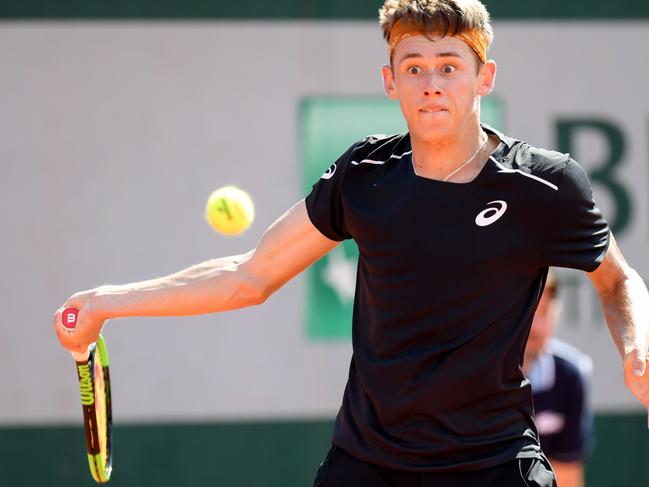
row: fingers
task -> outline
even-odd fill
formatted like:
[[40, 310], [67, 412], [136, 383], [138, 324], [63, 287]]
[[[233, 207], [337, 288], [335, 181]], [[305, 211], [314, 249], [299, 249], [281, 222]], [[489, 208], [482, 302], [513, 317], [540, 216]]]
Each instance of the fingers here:
[[[61, 341], [61, 338], [66, 336], [74, 331], [74, 328], [69, 328], [64, 325], [65, 320], [64, 315], [64, 311], [69, 308], [65, 305], [56, 310], [54, 314], [54, 326], [55, 332]], [[75, 327], [76, 325], [76, 319], [75, 321]]]
[[633, 364], [633, 372], [635, 376], [641, 377], [645, 374], [646, 370], [647, 350], [647, 346], [643, 345], [637, 345], [632, 352]]
[[68, 307], [64, 305], [64, 306], [58, 309], [54, 314], [54, 330], [62, 346], [70, 350], [72, 346], [72, 339], [71, 334], [75, 332], [74, 328], [69, 328], [63, 325], [65, 320], [64, 316], [64, 312]]
[[636, 344], [634, 348], [625, 354], [623, 364], [624, 362], [625, 375], [632, 375], [636, 377], [643, 377], [647, 371], [647, 345], [643, 344]]
[[72, 352], [85, 353], [89, 344], [94, 341], [92, 336], [94, 327], [90, 325], [94, 323], [92, 315], [88, 313], [88, 309], [82, 295], [77, 294], [72, 297], [54, 313], [54, 326], [55, 332], [62, 346]]

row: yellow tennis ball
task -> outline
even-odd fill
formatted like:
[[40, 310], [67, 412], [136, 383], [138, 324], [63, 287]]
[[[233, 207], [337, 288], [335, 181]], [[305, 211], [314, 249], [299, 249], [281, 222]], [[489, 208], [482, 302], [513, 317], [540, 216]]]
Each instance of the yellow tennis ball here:
[[250, 226], [254, 219], [254, 205], [252, 200], [248, 193], [234, 186], [226, 186], [216, 190], [209, 196], [205, 210], [205, 216], [208, 222], [214, 230], [225, 235], [237, 235], [244, 231]]

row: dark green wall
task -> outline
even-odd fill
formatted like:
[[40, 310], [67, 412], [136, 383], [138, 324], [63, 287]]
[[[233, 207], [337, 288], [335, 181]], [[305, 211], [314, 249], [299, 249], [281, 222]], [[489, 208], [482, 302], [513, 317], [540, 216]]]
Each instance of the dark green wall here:
[[[241, 2], [230, 2], [198, 0], [3, 0], [0, 4], [0, 18], [11, 19], [308, 19], [374, 19], [382, 0], [248, 0]], [[484, 0], [494, 19], [609, 19], [613, 18], [630, 19], [649, 18], [649, 2], [642, 0], [619, 0], [615, 2], [608, 0], [546, 0], [539, 2], [524, 0]]]
[[[110, 485], [115, 487], [170, 486], [267, 487], [302, 487], [311, 485], [314, 473], [327, 450], [332, 425], [330, 421], [300, 422], [118, 426], [114, 434], [115, 451], [114, 460], [115, 469]], [[2, 485], [13, 486], [82, 487], [96, 485], [90, 478], [84, 452], [83, 430], [75, 427], [25, 428], [0, 428], [0, 477]], [[588, 463], [587, 487], [649, 485], [649, 437], [646, 415], [600, 415], [596, 417], [595, 426], [597, 442], [595, 450]]]

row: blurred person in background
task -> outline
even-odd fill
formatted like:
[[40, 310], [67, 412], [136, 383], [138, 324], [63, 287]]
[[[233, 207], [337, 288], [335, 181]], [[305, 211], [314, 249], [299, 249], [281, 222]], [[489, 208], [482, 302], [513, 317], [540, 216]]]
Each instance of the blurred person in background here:
[[590, 405], [589, 388], [592, 369], [592, 360], [588, 356], [574, 347], [553, 337], [561, 312], [562, 305], [558, 294], [559, 284], [555, 273], [550, 270], [545, 288], [532, 323], [531, 329], [524, 356], [523, 372], [532, 384], [536, 426], [540, 437], [541, 447], [550, 460], [557, 478], [558, 487], [584, 487], [584, 470], [583, 463], [591, 448], [592, 424], [592, 413]]

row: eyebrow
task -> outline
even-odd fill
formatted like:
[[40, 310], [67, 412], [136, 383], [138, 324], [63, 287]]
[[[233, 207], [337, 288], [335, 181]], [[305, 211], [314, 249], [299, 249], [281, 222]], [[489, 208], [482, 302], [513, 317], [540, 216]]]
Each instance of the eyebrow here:
[[[461, 55], [457, 52], [453, 51], [448, 51], [444, 52], [441, 52], [435, 55], [436, 58], [454, 57], [456, 58], [463, 59]], [[414, 53], [409, 53], [402, 56], [398, 63], [399, 64], [408, 59], [415, 58], [422, 58], [424, 57], [421, 53], [412, 52]]]

